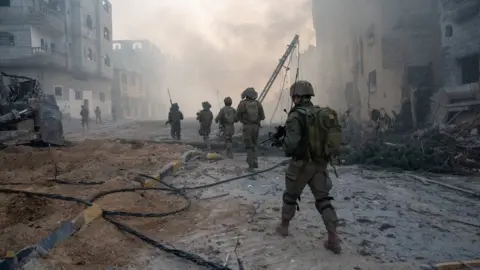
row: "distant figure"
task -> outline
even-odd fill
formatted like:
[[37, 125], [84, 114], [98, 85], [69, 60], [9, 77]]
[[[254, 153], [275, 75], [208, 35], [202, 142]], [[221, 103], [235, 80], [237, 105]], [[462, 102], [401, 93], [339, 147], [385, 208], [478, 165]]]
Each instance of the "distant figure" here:
[[88, 108], [83, 105], [82, 104], [80, 113], [81, 119], [82, 127], [85, 132], [85, 128], [86, 128], [88, 132], [89, 128], [89, 112]]
[[236, 110], [232, 106], [232, 101], [231, 97], [227, 97], [223, 100], [225, 105], [220, 111], [216, 117], [215, 120], [216, 123], [220, 123], [221, 126], [223, 126], [225, 142], [226, 150], [226, 154], [228, 158], [233, 158], [232, 147], [232, 137], [235, 131], [234, 126], [236, 114]]
[[168, 116], [168, 121], [164, 124], [166, 125], [170, 124], [171, 126], [171, 135], [173, 139], [180, 140], [181, 138], [181, 122], [184, 118], [183, 114], [182, 113], [179, 109], [179, 105], [177, 103], [173, 103], [170, 109]]
[[113, 122], [116, 122], [116, 109], [115, 105], [112, 105], [111, 110], [112, 118]]
[[214, 116], [210, 109], [211, 107], [210, 103], [207, 101], [204, 102], [202, 102], [202, 107], [203, 109], [201, 111], [197, 112], [197, 116], [196, 120], [200, 122], [200, 128], [198, 132], [201, 137], [202, 135], [205, 144], [208, 149], [212, 148], [208, 142], [209, 136], [211, 132], [211, 127]]
[[96, 124], [102, 123], [101, 112], [100, 108], [99, 107], [98, 105], [95, 110], [96, 122]]

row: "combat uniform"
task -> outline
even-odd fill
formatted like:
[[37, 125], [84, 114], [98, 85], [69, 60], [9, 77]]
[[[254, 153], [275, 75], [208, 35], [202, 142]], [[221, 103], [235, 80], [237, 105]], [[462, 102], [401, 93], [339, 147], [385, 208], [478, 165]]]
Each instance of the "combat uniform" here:
[[199, 111], [197, 114], [197, 118], [195, 118], [199, 121], [200, 125], [200, 128], [198, 132], [201, 137], [202, 135], [205, 144], [207, 148], [211, 148], [208, 142], [209, 136], [211, 132], [211, 127], [213, 120], [213, 114], [210, 110], [211, 106], [208, 102], [202, 102], [202, 104], [203, 110]]
[[177, 103], [173, 103], [170, 109], [168, 116], [168, 120], [166, 124], [170, 124], [171, 126], [171, 137], [174, 139], [180, 140], [181, 138], [181, 122], [184, 118], [182, 113], [179, 109], [179, 107]]
[[298, 81], [290, 88], [291, 96], [301, 97], [300, 101], [297, 100], [296, 104], [289, 113], [286, 124], [286, 134], [284, 139], [283, 146], [286, 156], [291, 157], [285, 176], [285, 190], [283, 196], [283, 204], [281, 218], [281, 223], [277, 228], [277, 232], [283, 236], [288, 236], [288, 231], [289, 223], [293, 218], [298, 207], [297, 200], [299, 200], [303, 190], [307, 184], [310, 188], [315, 199], [315, 206], [317, 210], [321, 215], [328, 233], [328, 239], [325, 243], [325, 247], [336, 253], [340, 253], [341, 249], [339, 240], [336, 229], [338, 220], [336, 212], [331, 203], [332, 198], [329, 194], [332, 187], [332, 183], [327, 171], [328, 161], [319, 159], [314, 160], [310, 159], [307, 135], [306, 118], [305, 112], [314, 106], [309, 97], [314, 96], [313, 88], [309, 82], [303, 81]]
[[88, 131], [89, 129], [89, 112], [88, 108], [84, 105], [83, 106], [82, 104], [80, 113], [81, 117], [81, 121], [82, 127], [84, 130], [85, 128], [86, 127]]
[[215, 118], [215, 122], [220, 124], [223, 128], [223, 132], [225, 141], [226, 153], [228, 157], [233, 158], [232, 147], [232, 138], [235, 131], [234, 126], [236, 114], [236, 110], [231, 107], [232, 103], [232, 99], [229, 97], [225, 97], [224, 102], [225, 106], [223, 107]]
[[245, 99], [240, 102], [237, 108], [236, 121], [240, 121], [243, 125], [242, 130], [243, 139], [247, 154], [247, 161], [250, 170], [258, 167], [257, 142], [259, 134], [260, 122], [265, 119], [263, 107], [260, 102], [256, 100], [257, 96], [255, 89], [250, 87], [246, 89], [243, 93]]

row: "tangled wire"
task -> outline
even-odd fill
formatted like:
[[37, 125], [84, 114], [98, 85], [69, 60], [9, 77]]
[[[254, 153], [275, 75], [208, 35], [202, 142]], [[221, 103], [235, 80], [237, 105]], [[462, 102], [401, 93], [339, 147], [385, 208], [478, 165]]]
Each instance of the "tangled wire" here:
[[[88, 206], [92, 206], [95, 201], [105, 196], [117, 193], [143, 191], [151, 190], [160, 191], [166, 191], [177, 195], [184, 199], [184, 204], [180, 208], [168, 212], [158, 213], [147, 213], [119, 211], [103, 211], [103, 218], [115, 226], [119, 230], [130, 234], [137, 237], [146, 243], [161, 250], [209, 269], [218, 270], [232, 270], [228, 267], [211, 261], [206, 260], [198, 255], [185, 251], [179, 249], [171, 248], [157, 241], [134, 229], [129, 226], [114, 219], [114, 216], [151, 218], [158, 217], [164, 217], [176, 214], [186, 210], [191, 206], [191, 200], [186, 193], [187, 190], [195, 190], [208, 188], [241, 179], [264, 173], [285, 165], [285, 160], [269, 168], [252, 173], [218, 181], [214, 183], [203, 185], [188, 187], [177, 188], [157, 178], [144, 174], [137, 174], [141, 177], [157, 181], [165, 187], [133, 188], [128, 188], [116, 189], [98, 193], [88, 200], [57, 194], [39, 193], [12, 189], [0, 188], [0, 193], [11, 194], [21, 194], [79, 203]], [[19, 262], [26, 262], [37, 247], [29, 247], [16, 254], [16, 257]], [[83, 182], [85, 181], [71, 182], [54, 179], [55, 182], [62, 184], [85, 185], [99, 185], [105, 183], [104, 181], [93, 182]], [[16, 269], [6, 267], [6, 260], [2, 260], [0, 263], [0, 269]], [[243, 264], [238, 258], [239, 269], [243, 269]]]

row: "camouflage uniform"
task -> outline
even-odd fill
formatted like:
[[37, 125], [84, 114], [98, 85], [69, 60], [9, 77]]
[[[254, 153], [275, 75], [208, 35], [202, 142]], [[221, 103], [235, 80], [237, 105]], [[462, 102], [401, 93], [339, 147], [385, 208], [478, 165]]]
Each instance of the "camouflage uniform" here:
[[213, 114], [210, 110], [211, 106], [207, 101], [203, 102], [202, 103], [203, 110], [202, 110], [197, 113], [197, 117], [196, 120], [198, 120], [200, 124], [199, 135], [203, 137], [204, 143], [206, 144], [207, 148], [210, 148], [210, 145], [208, 143], [209, 136], [211, 132], [211, 127], [213, 120]]
[[177, 103], [173, 103], [171, 107], [168, 116], [168, 120], [166, 124], [170, 124], [171, 126], [171, 137], [174, 139], [180, 140], [181, 138], [181, 122], [184, 118], [182, 113], [179, 109], [179, 107]]
[[236, 114], [236, 110], [231, 107], [232, 103], [232, 99], [230, 97], [226, 97], [224, 100], [225, 105], [220, 111], [216, 117], [215, 120], [216, 123], [220, 123], [224, 130], [224, 137], [225, 141], [226, 153], [228, 157], [233, 158], [232, 147], [232, 137], [235, 131], [234, 126]]
[[246, 89], [243, 93], [245, 95], [245, 99], [240, 102], [237, 108], [236, 121], [240, 121], [243, 125], [242, 129], [243, 137], [244, 142], [247, 154], [247, 161], [250, 170], [258, 167], [257, 145], [257, 141], [259, 134], [260, 122], [265, 119], [263, 107], [260, 102], [256, 100], [257, 96], [255, 89], [250, 87]]
[[285, 182], [286, 187], [283, 195], [282, 220], [280, 224], [277, 228], [277, 232], [283, 236], [288, 236], [288, 231], [289, 223], [293, 218], [298, 207], [297, 200], [299, 200], [305, 186], [309, 186], [315, 199], [315, 206], [317, 210], [321, 215], [328, 233], [328, 239], [325, 243], [326, 248], [336, 253], [340, 253], [341, 250], [340, 243], [336, 230], [338, 221], [337, 214], [331, 203], [332, 197], [328, 194], [332, 187], [332, 183], [327, 171], [328, 160], [318, 161], [313, 161], [308, 154], [308, 141], [306, 137], [306, 117], [303, 110], [314, 107], [309, 97], [314, 96], [313, 88], [309, 82], [303, 81], [298, 81], [291, 86], [290, 91], [292, 98], [294, 99], [295, 105], [289, 113], [286, 124], [286, 133], [283, 144], [284, 150], [287, 156], [292, 158], [286, 171]]

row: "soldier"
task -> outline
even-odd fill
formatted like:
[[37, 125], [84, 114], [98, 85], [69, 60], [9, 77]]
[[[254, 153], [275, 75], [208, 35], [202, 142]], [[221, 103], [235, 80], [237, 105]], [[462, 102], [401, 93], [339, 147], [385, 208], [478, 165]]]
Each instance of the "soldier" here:
[[216, 117], [215, 120], [216, 123], [220, 123], [221, 126], [223, 126], [226, 150], [226, 154], [229, 158], [233, 158], [232, 147], [232, 137], [235, 131], [234, 128], [235, 119], [236, 111], [235, 109], [231, 107], [232, 103], [232, 99], [230, 97], [226, 97], [224, 100], [225, 105], [220, 111]]
[[98, 105], [95, 110], [96, 120], [96, 124], [102, 123], [101, 112], [101, 111]]
[[211, 132], [211, 127], [213, 120], [213, 114], [210, 110], [211, 106], [209, 102], [205, 101], [206, 102], [202, 102], [202, 107], [203, 109], [201, 111], [197, 112], [197, 116], [196, 120], [198, 120], [200, 124], [199, 135], [203, 137], [204, 142], [208, 149], [210, 149], [210, 145], [208, 142], [209, 136]]
[[[285, 182], [286, 187], [283, 196], [283, 202], [281, 222], [276, 229], [277, 233], [283, 236], [288, 236], [289, 223], [293, 218], [298, 206], [297, 201], [300, 197], [305, 186], [308, 184], [316, 200], [315, 205], [317, 210], [321, 215], [328, 233], [328, 239], [324, 244], [326, 248], [338, 255], [341, 251], [340, 241], [337, 232], [337, 226], [338, 220], [336, 212], [331, 203], [332, 198], [328, 195], [332, 187], [332, 183], [327, 171], [328, 158], [318, 156], [314, 151], [306, 135], [309, 130], [307, 129], [306, 120], [307, 113], [312, 112], [314, 108], [310, 98], [315, 95], [312, 85], [306, 81], [298, 81], [291, 86], [290, 91], [290, 95], [295, 105], [289, 113], [286, 124], [286, 134], [284, 139], [283, 146], [286, 155], [292, 158], [286, 171]], [[314, 149], [321, 149], [326, 147], [319, 146]]]
[[242, 93], [245, 95], [245, 99], [240, 102], [237, 108], [236, 121], [240, 121], [243, 125], [243, 138], [245, 146], [247, 153], [247, 162], [249, 166], [249, 170], [251, 171], [255, 168], [258, 168], [258, 160], [256, 146], [257, 148], [257, 141], [259, 134], [260, 122], [265, 119], [263, 107], [260, 102], [256, 100], [257, 96], [257, 93], [253, 87], [249, 87]]
[[81, 108], [80, 114], [81, 118], [81, 122], [83, 130], [85, 131], [85, 127], [86, 128], [88, 132], [89, 128], [89, 112], [88, 108], [84, 105], [82, 105]]
[[181, 138], [181, 122], [184, 118], [182, 113], [179, 109], [179, 105], [177, 103], [173, 103], [171, 106], [168, 116], [168, 121], [164, 124], [166, 125], [170, 124], [171, 126], [171, 137], [174, 139], [180, 140]]

